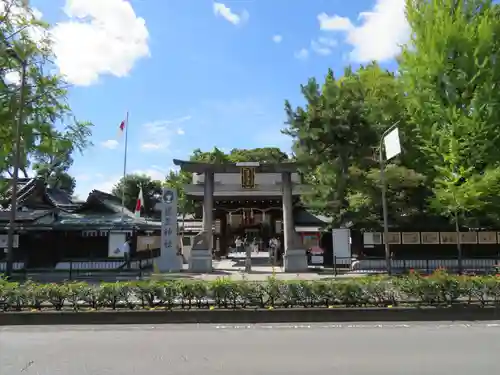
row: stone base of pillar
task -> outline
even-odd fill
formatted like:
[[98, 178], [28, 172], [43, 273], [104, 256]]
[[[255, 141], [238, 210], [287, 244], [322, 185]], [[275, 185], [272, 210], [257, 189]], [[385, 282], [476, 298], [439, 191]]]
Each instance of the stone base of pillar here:
[[183, 268], [183, 264], [182, 257], [180, 257], [176, 254], [161, 254], [161, 256], [155, 260], [157, 270], [161, 273], [176, 272], [180, 272]]
[[202, 250], [198, 249], [198, 250], [191, 251], [191, 256], [189, 260], [189, 272], [198, 273], [210, 273], [213, 271], [212, 260], [212, 255], [210, 249]]
[[284, 255], [284, 272], [292, 272], [296, 273], [301, 272], [306, 272], [308, 269], [308, 265], [306, 253], [305, 249], [287, 249]]
[[207, 239], [208, 237], [206, 232], [201, 232], [195, 236], [193, 240], [193, 245], [190, 253], [190, 257], [188, 262], [189, 266], [189, 272], [198, 273], [209, 273], [213, 271], [212, 262], [212, 257], [211, 244]]

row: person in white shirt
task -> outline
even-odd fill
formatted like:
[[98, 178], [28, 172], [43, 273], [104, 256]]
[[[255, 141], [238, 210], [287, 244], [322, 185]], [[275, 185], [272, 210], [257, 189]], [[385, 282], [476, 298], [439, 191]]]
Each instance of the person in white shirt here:
[[127, 269], [131, 267], [130, 260], [130, 247], [129, 240], [126, 240], [122, 246], [122, 252], [126, 261], [127, 265]]
[[236, 251], [237, 252], [242, 252], [242, 249], [243, 243], [240, 237], [237, 237], [235, 241]]

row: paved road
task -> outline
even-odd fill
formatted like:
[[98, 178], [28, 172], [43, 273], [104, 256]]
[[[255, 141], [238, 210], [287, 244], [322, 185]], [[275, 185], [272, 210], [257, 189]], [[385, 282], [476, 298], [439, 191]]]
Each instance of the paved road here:
[[173, 374], [234, 375], [258, 374], [317, 375], [330, 373], [352, 375], [401, 375], [422, 374], [443, 375], [499, 374], [500, 322], [476, 324], [430, 324], [426, 323], [378, 325], [374, 324], [310, 325], [213, 326], [209, 325], [191, 326], [182, 325], [149, 327], [141, 326], [35, 327], [0, 327], [0, 374], [79, 375], [130, 374], [165, 375]]

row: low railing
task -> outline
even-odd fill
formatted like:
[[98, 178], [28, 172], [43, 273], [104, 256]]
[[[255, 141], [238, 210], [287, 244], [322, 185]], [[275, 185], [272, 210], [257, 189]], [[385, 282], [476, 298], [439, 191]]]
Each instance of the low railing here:
[[[438, 269], [444, 269], [451, 273], [473, 273], [482, 274], [495, 272], [497, 266], [500, 262], [498, 258], [488, 257], [490, 258], [464, 258], [460, 260], [457, 257], [441, 258], [417, 259], [391, 259], [391, 268], [393, 273], [404, 273], [412, 271], [423, 273], [431, 273]], [[387, 272], [385, 258], [363, 258], [361, 259], [353, 259], [349, 268], [349, 272]], [[337, 265], [342, 262], [335, 258]]]
[[133, 259], [128, 262], [123, 259], [107, 259], [97, 260], [69, 259], [58, 262], [55, 267], [37, 268], [25, 269], [25, 279], [31, 279], [35, 281], [52, 282], [57, 282], [67, 280], [87, 280], [114, 281], [122, 279], [142, 279], [145, 274], [150, 274], [153, 268], [154, 258], [146, 258], [144, 259]]
[[[25, 263], [23, 262], [17, 261], [13, 263], [13, 267], [12, 268], [14, 272], [19, 272], [23, 271], [25, 267]], [[5, 261], [0, 261], [0, 273], [2, 273], [6, 271], [7, 266], [7, 262]]]

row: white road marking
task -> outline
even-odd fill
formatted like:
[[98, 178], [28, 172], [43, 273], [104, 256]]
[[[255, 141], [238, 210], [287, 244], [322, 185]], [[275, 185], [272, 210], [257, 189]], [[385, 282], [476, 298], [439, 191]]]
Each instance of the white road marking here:
[[500, 328], [500, 323], [461, 323], [439, 324], [424, 322], [420, 323], [414, 324], [310, 324], [295, 324], [297, 325], [281, 324], [272, 325], [266, 324], [244, 325], [215, 325], [216, 329], [264, 329], [367, 329], [367, 328], [371, 329], [375, 328], [382, 329], [392, 329], [411, 328], [421, 326], [423, 325], [439, 329], [448, 328], [462, 328], [479, 327]]
[[452, 322], [448, 323], [432, 322], [392, 323], [335, 323], [327, 324], [323, 323], [299, 324], [264, 324], [193, 324], [163, 324], [151, 326], [145, 325], [95, 325], [87, 326], [83, 325], [31, 326], [0, 326], [0, 332], [42, 332], [65, 331], [139, 331], [162, 330], [209, 330], [213, 329], [218, 330], [305, 330], [328, 329], [408, 329], [422, 327], [426, 327], [434, 329], [480, 328], [491, 329], [500, 328], [500, 322], [494, 321], [487, 321], [483, 322]]

